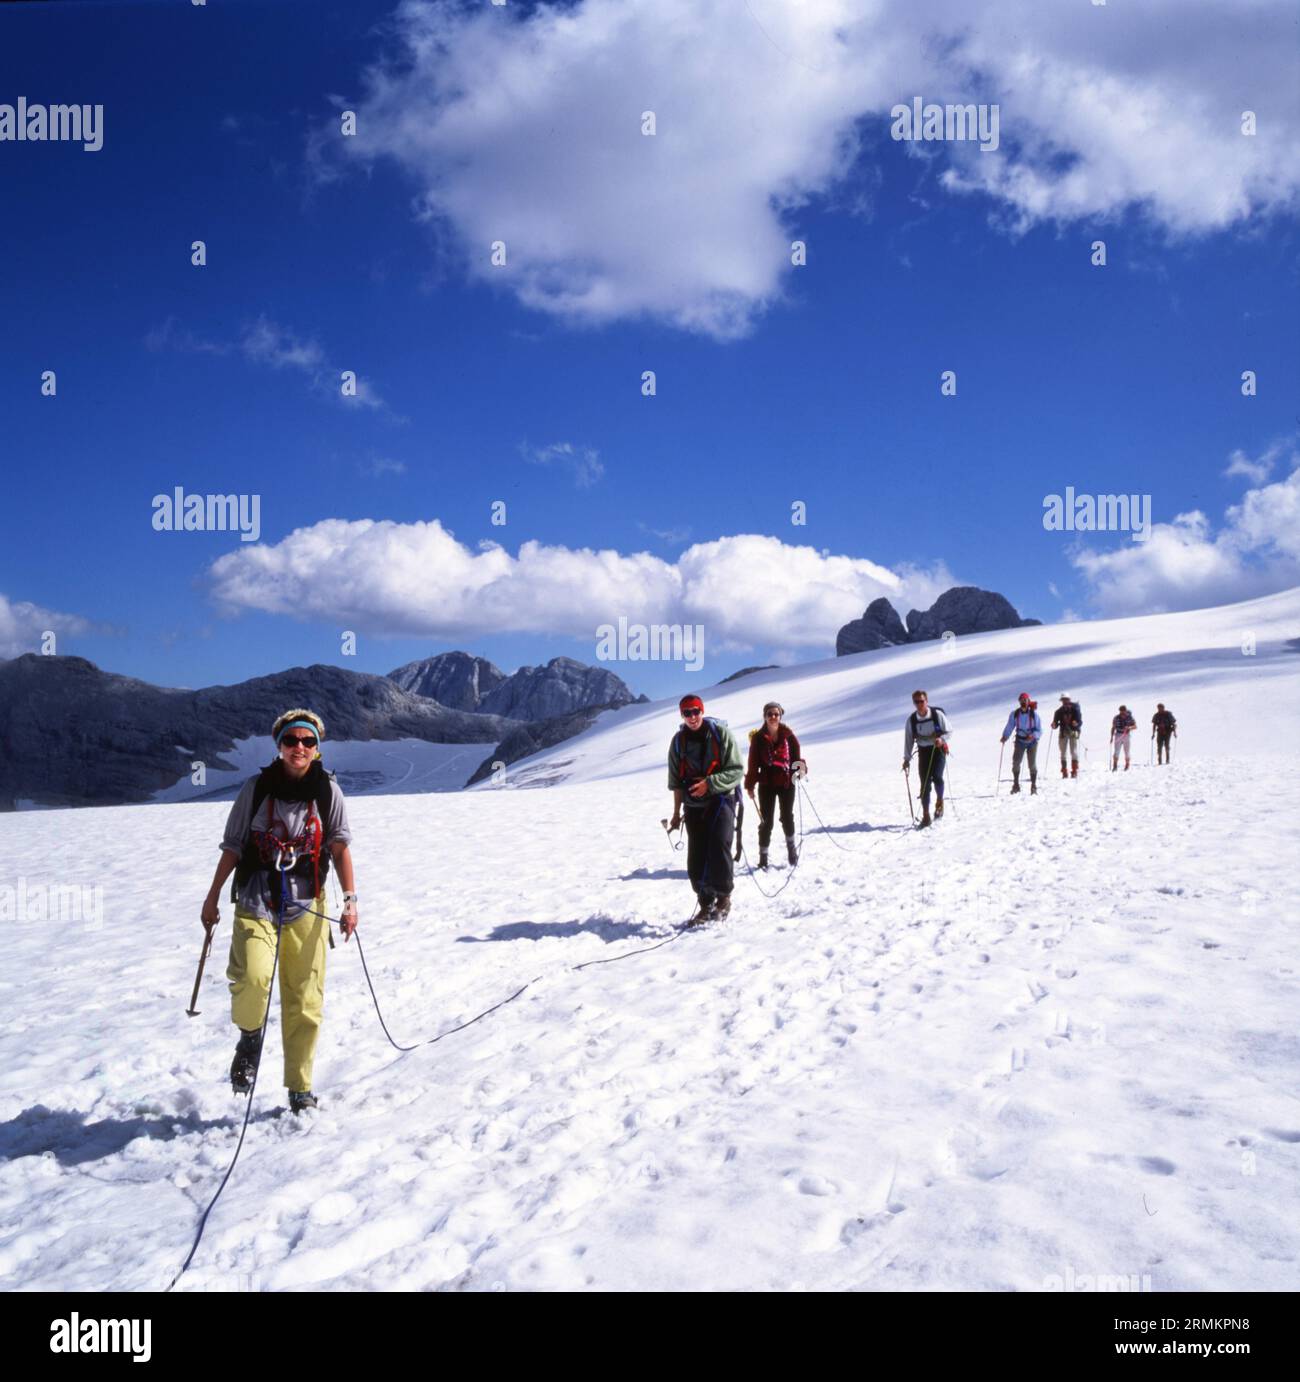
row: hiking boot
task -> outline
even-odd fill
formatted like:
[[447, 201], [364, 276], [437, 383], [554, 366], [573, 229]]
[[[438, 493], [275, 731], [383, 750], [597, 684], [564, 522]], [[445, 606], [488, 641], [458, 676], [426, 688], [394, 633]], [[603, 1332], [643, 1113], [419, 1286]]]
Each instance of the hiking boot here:
[[1130, 767], [1130, 763], [1127, 759], [1124, 766], [1124, 771], [1128, 771]]
[[941, 798], [936, 801], [934, 812], [934, 819], [936, 820], [942, 817], [944, 813], [944, 800]]
[[794, 867], [798, 862], [798, 851], [795, 837], [791, 834], [787, 834], [786, 839], [788, 859], [789, 864]]
[[317, 1098], [311, 1091], [289, 1091], [289, 1105], [291, 1113], [296, 1115], [305, 1111], [318, 1109], [319, 1105]]
[[928, 804], [923, 805], [923, 814], [921, 819], [918, 824], [917, 828], [924, 828], [931, 825], [931, 817]]
[[713, 917], [716, 921], [725, 919], [729, 916], [731, 905], [731, 895], [719, 895], [714, 908]]
[[1073, 778], [1077, 778], [1079, 769], [1079, 765], [1077, 760], [1072, 761], [1070, 777]]
[[760, 848], [758, 866], [759, 870], [767, 870], [768, 866], [769, 856], [768, 849], [765, 847]]
[[699, 897], [699, 903], [696, 913], [688, 920], [687, 925], [692, 926], [703, 925], [715, 919], [716, 913], [716, 898], [710, 897]]
[[1031, 795], [1037, 795], [1037, 790], [1036, 781], [1031, 781], [1030, 792]]
[[1010, 795], [1019, 794], [1021, 790], [1020, 785], [1018, 781], [1014, 781], [1010, 790]]
[[262, 1034], [262, 1028], [251, 1031], [241, 1031], [230, 1072], [232, 1088], [235, 1093], [246, 1093], [250, 1091], [259, 1065]]
[[1061, 775], [1062, 779], [1066, 779], [1069, 775], [1068, 771], [1064, 763], [1061, 768]]

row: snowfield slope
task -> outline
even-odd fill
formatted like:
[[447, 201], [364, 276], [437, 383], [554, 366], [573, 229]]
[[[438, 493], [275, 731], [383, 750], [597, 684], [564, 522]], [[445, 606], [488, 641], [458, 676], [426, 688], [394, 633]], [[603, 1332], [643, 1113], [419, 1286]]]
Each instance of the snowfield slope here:
[[[800, 868], [738, 880], [731, 922], [677, 936], [691, 902], [682, 859], [665, 842], [664, 750], [677, 721], [670, 707], [632, 707], [510, 773], [511, 783], [566, 778], [555, 789], [357, 798], [352, 809], [365, 952], [390, 1031], [401, 1044], [447, 1035], [405, 1054], [380, 1031], [353, 944], [333, 950], [315, 1084], [325, 1106], [315, 1118], [278, 1117], [278, 1003], [244, 1153], [180, 1289], [1058, 1289], [1295, 1289], [1300, 1283], [1300, 1055], [1294, 886], [1300, 758], [1288, 734], [1300, 684], [1300, 594], [1292, 592], [1226, 610], [1013, 631], [832, 661], [703, 691], [710, 710], [747, 729], [769, 695], [782, 699], [811, 763]], [[222, 975], [228, 903], [194, 1020], [184, 1016], [202, 932], [197, 922], [227, 806], [187, 804], [15, 814], [0, 818], [1, 885], [25, 890], [27, 913], [9, 922], [0, 991], [0, 1288], [156, 1289], [172, 1278], [234, 1149], [244, 1108], [224, 1083], [233, 1044]], [[1088, 767], [1071, 783], [1046, 764], [1039, 797], [995, 792], [999, 730], [1019, 689], [1049, 707], [1062, 689], [1083, 700]], [[899, 763], [908, 692], [921, 683], [953, 718], [952, 807], [932, 831], [911, 832]], [[30, 900], [52, 885], [102, 886], [102, 918], [39, 920]], [[1122, 699], [1140, 721], [1131, 772], [1101, 771], [1107, 720]], [[1147, 723], [1158, 698], [1178, 714], [1181, 735], [1172, 767], [1147, 767]]]
[[[326, 740], [328, 762], [347, 797], [457, 791], [495, 747], [495, 741], [445, 744], [407, 738], [395, 740]], [[244, 782], [277, 756], [273, 738], [268, 735], [235, 741], [234, 750], [224, 756], [237, 765], [234, 771], [207, 768], [203, 785], [195, 785], [188, 776], [153, 795], [156, 803], [213, 800], [232, 801]]]
[[[1085, 707], [1083, 743], [1096, 766], [1106, 752], [1111, 718], [1123, 702], [1139, 720], [1133, 748], [1146, 754], [1151, 717], [1159, 700], [1172, 708], [1180, 723], [1179, 746], [1185, 751], [1273, 752], [1286, 733], [1252, 732], [1246, 710], [1262, 697], [1295, 695], [1300, 680], [1300, 589], [1248, 602], [1204, 611], [1016, 629], [882, 650], [761, 673], [713, 688], [686, 673], [681, 691], [702, 694], [708, 714], [727, 720], [740, 736], [760, 723], [764, 701], [778, 699], [800, 738], [808, 740], [810, 765], [859, 772], [901, 764], [902, 727], [913, 689], [924, 688], [953, 722], [955, 763], [995, 774], [1001, 729], [1021, 689], [1037, 699], [1046, 730], [1063, 691]], [[586, 734], [509, 767], [508, 776], [517, 786], [618, 777], [664, 767], [668, 739], [678, 723], [675, 699], [605, 713]]]

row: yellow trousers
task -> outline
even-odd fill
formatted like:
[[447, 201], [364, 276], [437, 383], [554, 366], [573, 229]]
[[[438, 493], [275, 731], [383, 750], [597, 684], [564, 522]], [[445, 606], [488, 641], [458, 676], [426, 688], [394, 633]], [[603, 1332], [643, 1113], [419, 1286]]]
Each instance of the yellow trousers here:
[[[285, 1087], [290, 1091], [311, 1091], [314, 1053], [323, 1013], [328, 921], [322, 916], [308, 913], [282, 927], [278, 967], [280, 985]], [[236, 906], [227, 976], [232, 1000], [232, 1020], [245, 1032], [260, 1029], [266, 1016], [276, 942], [276, 923], [253, 916]], [[323, 892], [314, 906], [317, 913], [325, 912]]]

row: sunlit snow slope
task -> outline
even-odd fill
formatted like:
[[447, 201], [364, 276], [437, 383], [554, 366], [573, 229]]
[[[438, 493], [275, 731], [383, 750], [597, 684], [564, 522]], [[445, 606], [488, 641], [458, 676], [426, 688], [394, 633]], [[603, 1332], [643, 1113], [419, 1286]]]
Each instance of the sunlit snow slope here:
[[[725, 719], [739, 732], [759, 725], [764, 701], [779, 698], [789, 720], [825, 769], [836, 767], [857, 772], [901, 764], [902, 726], [914, 688], [923, 687], [952, 720], [956, 773], [990, 770], [995, 775], [1001, 729], [1021, 689], [1037, 699], [1046, 727], [1063, 691], [1085, 707], [1083, 742], [1095, 767], [1106, 754], [1110, 720], [1123, 702], [1139, 721], [1133, 744], [1146, 757], [1151, 717], [1159, 700], [1174, 710], [1179, 722], [1179, 749], [1271, 754], [1286, 735], [1251, 724], [1260, 696], [1294, 698], [1300, 681], [1300, 590], [1262, 599], [1204, 611], [1010, 630], [873, 652], [754, 675], [710, 690], [701, 677], [684, 676], [682, 691], [703, 694], [707, 713]], [[508, 774], [516, 785], [600, 779], [661, 767], [676, 719], [675, 700], [609, 711], [585, 735], [512, 766]]]
[[[495, 747], [495, 742], [446, 744], [406, 738], [401, 740], [327, 741], [328, 761], [346, 795], [421, 793], [458, 790]], [[206, 768], [203, 783], [195, 784], [189, 776], [153, 795], [156, 802], [233, 799], [242, 783], [275, 758], [274, 740], [268, 735], [237, 741], [234, 750], [225, 757], [237, 765], [235, 771]]]
[[[669, 809], [662, 758], [678, 719], [670, 706], [632, 707], [507, 775], [510, 785], [566, 777], [554, 789], [356, 798], [352, 804], [363, 941], [386, 1020], [399, 1043], [449, 1034], [406, 1055], [384, 1040], [352, 945], [332, 951], [315, 1085], [324, 1107], [313, 1120], [278, 1117], [278, 1004], [243, 1155], [180, 1289], [949, 1288], [1041, 1290], [1072, 1286], [1295, 1289], [1300, 1283], [1300, 1056], [1294, 887], [1300, 759], [1290, 729], [1300, 687], [1300, 593], [1228, 609], [1010, 632], [861, 656], [702, 690], [710, 709], [746, 730], [769, 695], [782, 699], [811, 763], [800, 868], [738, 879], [732, 920], [700, 933], [675, 932], [692, 905], [683, 865], [657, 822]], [[0, 887], [102, 886], [103, 920], [9, 919], [0, 989], [0, 1288], [156, 1288], [170, 1280], [235, 1148], [244, 1107], [225, 1084], [233, 1042], [222, 975], [229, 904], [193, 1021], [185, 1016], [202, 931], [197, 922], [227, 807], [214, 802], [0, 816]], [[1039, 797], [995, 793], [999, 731], [1019, 689], [1049, 709], [1066, 689], [1085, 705], [1087, 769], [1065, 783], [1047, 763]], [[953, 719], [952, 808], [932, 831], [911, 832], [900, 761], [908, 693], [921, 684]], [[1107, 720], [1122, 699], [1139, 718], [1132, 772], [1102, 771]], [[1158, 698], [1176, 711], [1181, 733], [1172, 767], [1147, 767], [1148, 720]]]

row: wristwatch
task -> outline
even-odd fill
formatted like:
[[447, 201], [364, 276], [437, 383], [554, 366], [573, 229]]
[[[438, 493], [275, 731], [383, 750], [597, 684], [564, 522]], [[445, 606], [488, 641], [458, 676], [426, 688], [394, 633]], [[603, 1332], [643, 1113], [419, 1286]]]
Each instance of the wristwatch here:
[[358, 894], [354, 892], [343, 892], [343, 902], [345, 906], [350, 902], [351, 903], [356, 904], [359, 899]]

